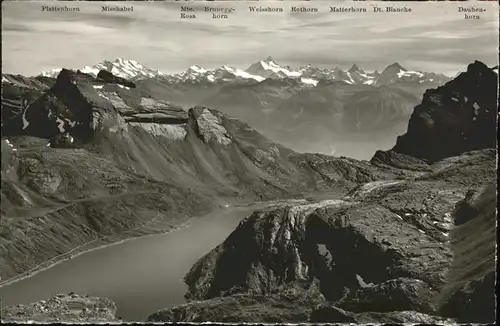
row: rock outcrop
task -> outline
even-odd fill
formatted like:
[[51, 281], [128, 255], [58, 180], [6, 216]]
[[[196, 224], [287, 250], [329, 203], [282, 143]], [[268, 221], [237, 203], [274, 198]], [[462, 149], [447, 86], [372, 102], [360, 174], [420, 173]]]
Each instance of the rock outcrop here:
[[236, 294], [232, 296], [220, 297], [204, 301], [197, 301], [186, 304], [170, 309], [161, 310], [148, 317], [148, 322], [205, 322], [209, 320], [213, 322], [240, 323], [287, 323], [308, 322], [310, 314], [317, 305], [325, 304], [324, 298], [314, 285], [307, 290], [297, 287], [284, 289], [281, 291], [264, 295], [254, 293], [248, 294]]
[[97, 94], [92, 85], [94, 77], [79, 72], [63, 69], [59, 74], [54, 85], [41, 96], [28, 106], [24, 110], [22, 114], [22, 126], [17, 135], [26, 135], [49, 139], [56, 137], [60, 134], [69, 133], [80, 145], [89, 142], [92, 138], [97, 125], [96, 117], [107, 116], [116, 116], [116, 112], [111, 104], [105, 101]]
[[402, 277], [401, 278], [391, 279], [387, 281], [377, 284], [364, 285], [354, 292], [350, 293], [339, 302], [337, 306], [346, 310], [356, 312], [372, 311], [381, 312], [404, 311], [417, 311], [430, 313], [434, 312], [432, 301], [435, 294], [433, 289], [423, 280]]
[[361, 324], [370, 323], [378, 323], [399, 324], [408, 323], [433, 324], [454, 323], [454, 319], [445, 318], [438, 316], [421, 313], [413, 311], [398, 311], [379, 313], [381, 312], [371, 312], [353, 313], [331, 305], [323, 305], [314, 309], [310, 317], [310, 322], [315, 323], [330, 323], [334, 322], [339, 323], [357, 323]]
[[104, 80], [107, 83], [114, 84], [118, 84], [127, 87], [131, 88], [135, 88], [136, 87], [135, 83], [132, 82], [124, 78], [117, 76], [114, 75], [110, 72], [106, 70], [100, 70], [97, 75], [97, 78]]
[[1, 307], [1, 312], [2, 322], [8, 323], [25, 322], [27, 321], [39, 323], [110, 323], [119, 321], [115, 316], [117, 309], [116, 305], [110, 300], [106, 298], [83, 296], [73, 293], [67, 294], [59, 294], [47, 300], [43, 300], [25, 305], [19, 305], [8, 307]]
[[407, 133], [399, 137], [393, 151], [425, 160], [431, 163], [447, 157], [459, 155], [467, 151], [496, 147], [497, 104], [498, 92], [497, 88], [498, 82], [498, 74], [481, 62], [477, 61], [468, 66], [467, 71], [461, 74], [443, 86], [429, 90], [425, 93], [421, 104], [416, 107], [410, 119]]
[[23, 117], [22, 112], [33, 102], [37, 99], [55, 83], [55, 79], [42, 77], [30, 78], [19, 75], [2, 74], [2, 89], [1, 96], [2, 100], [1, 111], [2, 126], [1, 130], [2, 136], [7, 136], [18, 135], [23, 125]]
[[[16, 118], [5, 115], [5, 127], [8, 132], [3, 134], [12, 136], [25, 135], [49, 139], [55, 139], [54, 143], [57, 144], [61, 138], [68, 139], [70, 135], [73, 143], [80, 145], [96, 141], [103, 133], [124, 131], [126, 127], [125, 120], [135, 125], [149, 129], [167, 123], [181, 125], [186, 123], [187, 115], [185, 111], [165, 101], [156, 100], [135, 89], [135, 84], [106, 72], [101, 73], [98, 78], [81, 72], [62, 69], [55, 82], [50, 88], [45, 87], [44, 92], [37, 92], [30, 101], [25, 95], [22, 99], [24, 104], [14, 114]], [[29, 84], [25, 88], [29, 90], [38, 90], [43, 84], [39, 82]], [[146, 123], [145, 127], [139, 123]]]
[[[198, 262], [187, 275], [186, 282], [189, 287], [188, 299], [205, 299], [248, 291], [264, 294], [274, 291], [277, 287], [293, 282], [309, 284], [317, 278], [322, 292], [329, 301], [345, 300], [347, 306], [350, 301], [363, 301], [366, 293], [372, 299], [376, 292], [393, 291], [393, 307], [385, 301], [385, 309], [409, 309], [409, 305], [424, 312], [432, 311], [429, 300], [444, 283], [444, 275], [451, 260], [451, 253], [445, 244], [447, 239], [440, 225], [446, 226], [447, 218], [458, 196], [445, 191], [429, 193], [429, 185], [424, 183], [407, 184], [402, 188], [376, 192], [383, 184], [365, 188], [343, 200], [333, 200], [310, 204], [287, 206], [271, 210], [257, 212], [243, 221], [227, 240]], [[375, 283], [371, 289], [363, 288], [356, 275], [361, 276], [365, 283]], [[432, 205], [433, 200], [439, 206], [426, 208], [426, 203]], [[343, 299], [346, 289], [353, 295]], [[400, 298], [405, 297], [408, 303]], [[367, 269], [367, 261], [371, 262]]]

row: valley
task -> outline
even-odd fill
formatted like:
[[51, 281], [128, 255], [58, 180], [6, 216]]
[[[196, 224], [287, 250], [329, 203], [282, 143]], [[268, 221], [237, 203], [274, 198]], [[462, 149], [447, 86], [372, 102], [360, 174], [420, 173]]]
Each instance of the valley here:
[[[273, 86], [286, 84], [299, 98], [281, 106], [264, 108], [246, 119], [270, 116], [276, 128], [268, 133], [287, 130], [300, 136], [312, 128], [311, 139], [331, 139], [329, 154], [336, 154], [334, 133], [342, 131], [348, 146], [349, 130], [356, 127], [377, 143], [373, 130], [393, 128], [403, 135], [388, 142], [366, 161], [307, 151], [299, 153], [260, 133], [258, 127], [244, 120], [233, 96], [235, 111], [219, 110], [207, 105], [195, 105], [186, 110], [157, 84], [153, 91], [140, 85], [146, 79], [132, 80], [100, 69], [97, 73], [62, 69], [55, 78], [3, 75], [2, 116], [2, 208], [0, 235], [1, 297], [8, 306], [1, 310], [6, 321], [33, 319], [58, 322], [63, 317], [76, 321], [105, 320], [176, 322], [424, 322], [490, 321], [493, 312], [490, 303], [494, 269], [492, 227], [496, 170], [495, 157], [496, 89], [497, 73], [477, 60], [456, 78], [417, 97], [394, 86], [342, 85], [318, 82], [314, 88], [299, 87], [296, 80], [268, 78], [245, 86], [231, 86], [231, 92], [262, 95], [267, 88], [274, 99], [285, 99]], [[377, 79], [392, 83], [389, 72], [406, 76], [397, 65]], [[340, 121], [338, 131], [322, 114]], [[479, 263], [474, 273], [469, 271], [471, 260]], [[251, 95], [246, 106], [259, 108]], [[477, 231], [489, 236], [478, 241]], [[302, 99], [315, 110], [302, 107]], [[404, 116], [410, 117], [406, 128], [403, 124]], [[85, 313], [73, 312], [75, 305]], [[290, 70], [280, 67], [276, 73]], [[141, 68], [145, 76], [152, 72]]]
[[256, 3], [241, 1], [140, 1], [107, 6], [88, 0], [56, 5], [41, 1], [2, 1], [2, 47], [0, 225], [0, 324], [118, 324], [137, 323], [180, 324], [339, 324], [388, 325], [495, 324], [497, 312], [496, 295], [498, 140], [498, 3], [479, 1], [473, 6], [482, 9], [480, 20], [466, 19], [456, 1], [406, 2], [397, 10], [381, 10], [383, 3], [348, 1], [338, 5], [323, 1]]

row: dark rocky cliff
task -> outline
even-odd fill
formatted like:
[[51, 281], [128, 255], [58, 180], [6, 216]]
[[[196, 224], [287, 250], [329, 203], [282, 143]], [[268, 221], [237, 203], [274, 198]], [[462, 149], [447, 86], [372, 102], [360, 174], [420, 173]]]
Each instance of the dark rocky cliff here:
[[[399, 137], [392, 151], [412, 156], [432, 163], [443, 158], [459, 155], [467, 151], [489, 148], [495, 148], [497, 136], [496, 130], [497, 122], [498, 74], [481, 62], [476, 61], [468, 66], [467, 71], [462, 73], [451, 81], [440, 87], [426, 91], [421, 104], [415, 108], [409, 122], [407, 133]], [[376, 153], [374, 159], [379, 157], [381, 153]]]
[[102, 80], [108, 83], [119, 84], [127, 87], [134, 88], [136, 87], [136, 84], [124, 78], [113, 75], [112, 73], [105, 70], [100, 70], [98, 74], [97, 73], [97, 78]]

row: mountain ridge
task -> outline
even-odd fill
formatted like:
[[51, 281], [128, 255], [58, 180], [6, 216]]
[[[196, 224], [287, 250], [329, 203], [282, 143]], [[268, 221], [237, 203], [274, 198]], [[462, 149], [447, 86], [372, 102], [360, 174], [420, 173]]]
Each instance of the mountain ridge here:
[[[300, 154], [259, 133], [256, 129], [228, 114], [200, 104], [187, 109], [154, 96], [137, 81], [124, 79], [104, 69], [95, 74], [63, 69], [55, 80], [8, 75], [2, 102], [10, 105], [2, 111], [2, 125], [8, 126], [6, 135], [2, 127], [2, 210], [0, 228], [0, 277], [10, 279], [84, 246], [115, 242], [129, 236], [156, 233], [178, 227], [191, 217], [230, 204], [279, 198], [306, 198], [297, 202], [279, 203], [257, 211], [244, 219], [225, 241], [197, 261], [185, 277], [188, 303], [151, 314], [148, 321], [273, 322], [402, 322], [408, 323], [493, 322], [495, 310], [493, 293], [494, 277], [494, 186], [488, 186], [496, 176], [496, 142], [492, 136], [496, 126], [497, 74], [478, 60], [453, 80], [428, 92], [413, 109], [407, 131], [390, 151], [378, 151], [370, 162], [312, 153]], [[377, 88], [384, 104], [393, 99], [392, 85]], [[101, 317], [114, 320], [114, 306], [105, 301]], [[37, 304], [7, 309], [15, 314], [41, 306]], [[335, 85], [318, 95], [347, 91]], [[49, 305], [58, 315], [61, 296]], [[259, 86], [280, 82], [267, 78]], [[92, 305], [98, 298], [87, 298], [86, 304]], [[371, 85], [360, 85], [364, 91], [373, 89]], [[398, 64], [390, 69], [401, 73]]]
[[[224, 65], [221, 67], [213, 69], [206, 69], [197, 65], [193, 65], [183, 72], [174, 74], [167, 74], [160, 71], [148, 68], [140, 64], [134, 60], [126, 60], [122, 58], [118, 58], [113, 61], [107, 61], [91, 66], [86, 66], [80, 70], [83, 72], [96, 75], [99, 70], [106, 70], [117, 76], [129, 79], [161, 78], [175, 82], [182, 82], [187, 80], [196, 81], [196, 80], [214, 82], [224, 80], [224, 70], [227, 76], [232, 75], [232, 79], [250, 79], [259, 82], [267, 78], [273, 78], [277, 79], [286, 78], [297, 78], [305, 84], [316, 85], [321, 79], [342, 81], [353, 84], [373, 84], [376, 78], [379, 85], [381, 85], [384, 79], [380, 79], [377, 73], [367, 73], [355, 64], [349, 69], [345, 71], [338, 68], [326, 69], [319, 69], [310, 65], [306, 65], [295, 70], [287, 66], [282, 66], [276, 63], [272, 57], [268, 57], [249, 66], [247, 69], [243, 70]], [[419, 77], [418, 82], [425, 82], [431, 79], [446, 79], [447, 77], [443, 75], [408, 71], [397, 63], [394, 63], [383, 70], [387, 76], [391, 70], [395, 73], [401, 72], [415, 79], [415, 76]], [[59, 73], [60, 69], [52, 69], [52, 70], [40, 73], [40, 76], [50, 77], [54, 77]], [[402, 75], [391, 78], [390, 82], [393, 83], [395, 78], [401, 78]], [[350, 76], [351, 72], [357, 76], [354, 79]], [[428, 74], [434, 78], [427, 77]]]
[[[11, 241], [0, 238], [2, 252], [19, 253], [5, 258], [0, 274], [3, 280], [26, 271], [35, 265], [72, 249], [96, 236], [100, 238], [136, 228], [152, 219], [160, 208], [163, 221], [171, 221], [175, 225], [192, 216], [212, 208], [222, 201], [255, 200], [300, 196], [303, 192], [342, 189], [346, 191], [359, 182], [382, 177], [366, 163], [344, 158], [333, 158], [317, 154], [303, 154], [297, 153], [263, 136], [246, 124], [216, 110], [198, 106], [186, 111], [166, 101], [152, 98], [137, 88], [125, 86], [126, 82], [114, 76], [100, 74], [98, 78], [82, 72], [64, 69], [53, 85], [44, 87], [38, 97], [15, 113], [7, 134], [2, 129], [2, 231]], [[53, 233], [70, 234], [82, 232], [82, 237], [60, 239]], [[43, 249], [27, 260], [22, 252], [34, 251], [33, 245]], [[34, 232], [20, 233], [9, 233], [16, 227], [29, 229]], [[142, 213], [133, 215], [139, 207]], [[43, 230], [39, 235], [32, 230]]]
[[[147, 68], [137, 79], [131, 77], [130, 82], [136, 86], [135, 97], [141, 94], [181, 107], [185, 110], [198, 105], [205, 106], [227, 113], [251, 125], [266, 136], [297, 151], [316, 151], [329, 155], [332, 146], [337, 147], [337, 155], [352, 156], [361, 159], [369, 159], [377, 148], [386, 149], [393, 145], [391, 136], [393, 132], [401, 133], [405, 127], [411, 113], [410, 108], [417, 104], [425, 89], [441, 85], [443, 81], [437, 79], [427, 84], [409, 80], [405, 77], [398, 82], [387, 85], [376, 85], [378, 73], [369, 75], [355, 64], [348, 72], [337, 67], [332, 69], [320, 69], [308, 64], [296, 70], [278, 65], [273, 58], [267, 59], [272, 65], [295, 71], [299, 77], [277, 74], [270, 69], [270, 78], [253, 75], [243, 70], [224, 66], [210, 70], [194, 65], [182, 73], [173, 75], [163, 74], [156, 77], [143, 77], [155, 70]], [[30, 88], [17, 87], [16, 76], [2, 75], [4, 88], [16, 89], [14, 93], [21, 89], [31, 92]], [[124, 66], [128, 77], [131, 68], [140, 65], [134, 62], [124, 65], [125, 59], [115, 60], [118, 68]], [[8, 121], [13, 118], [10, 112], [18, 112], [19, 107], [15, 106], [10, 109], [2, 110], [3, 121]], [[19, 94], [8, 98], [10, 91], [3, 97], [8, 109], [13, 101], [20, 104]], [[355, 137], [361, 146], [359, 150], [347, 144], [346, 136]], [[92, 71], [81, 69], [82, 73], [89, 72], [91, 76], [97, 77], [99, 66]], [[318, 121], [321, 126], [310, 133], [312, 121]], [[329, 141], [318, 141], [318, 139], [339, 139], [333, 144]], [[47, 83], [52, 78], [39, 76], [31, 79], [47, 79]], [[369, 133], [375, 133], [374, 137], [363, 136]], [[363, 147], [370, 152], [365, 154]], [[22, 122], [15, 122], [18, 126]]]

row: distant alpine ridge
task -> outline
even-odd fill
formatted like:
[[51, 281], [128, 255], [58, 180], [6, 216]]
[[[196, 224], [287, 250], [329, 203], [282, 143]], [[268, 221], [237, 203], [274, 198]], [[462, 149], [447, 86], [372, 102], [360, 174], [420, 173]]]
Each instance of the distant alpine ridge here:
[[[128, 79], [139, 79], [152, 78], [164, 75], [163, 73], [157, 70], [153, 70], [146, 67], [133, 60], [126, 60], [119, 58], [111, 62], [107, 60], [92, 66], [86, 66], [79, 70], [84, 73], [90, 74], [96, 77], [100, 70], [106, 70], [117, 76]], [[46, 77], [56, 78], [59, 74], [62, 68], [56, 68], [49, 71], [43, 72], [39, 75]]]
[[[407, 70], [397, 62], [386, 67], [382, 72], [367, 72], [355, 64], [349, 69], [345, 71], [337, 67], [323, 69], [314, 67], [309, 64], [297, 69], [280, 65], [271, 57], [266, 58], [251, 65], [245, 70], [231, 67], [227, 65], [214, 69], [206, 69], [197, 65], [193, 65], [183, 72], [175, 74], [167, 74], [157, 70], [148, 68], [133, 60], [119, 58], [113, 61], [107, 61], [91, 66], [86, 66], [79, 71], [96, 76], [100, 70], [106, 70], [117, 76], [135, 81], [146, 79], [159, 79], [174, 83], [198, 83], [261, 82], [267, 79], [282, 80], [295, 80], [306, 86], [316, 86], [321, 82], [339, 82], [354, 85], [370, 85], [379, 86], [400, 83], [414, 83], [421, 84], [446, 82], [451, 79], [442, 74]], [[45, 77], [57, 77], [61, 69], [57, 68], [39, 74]]]

